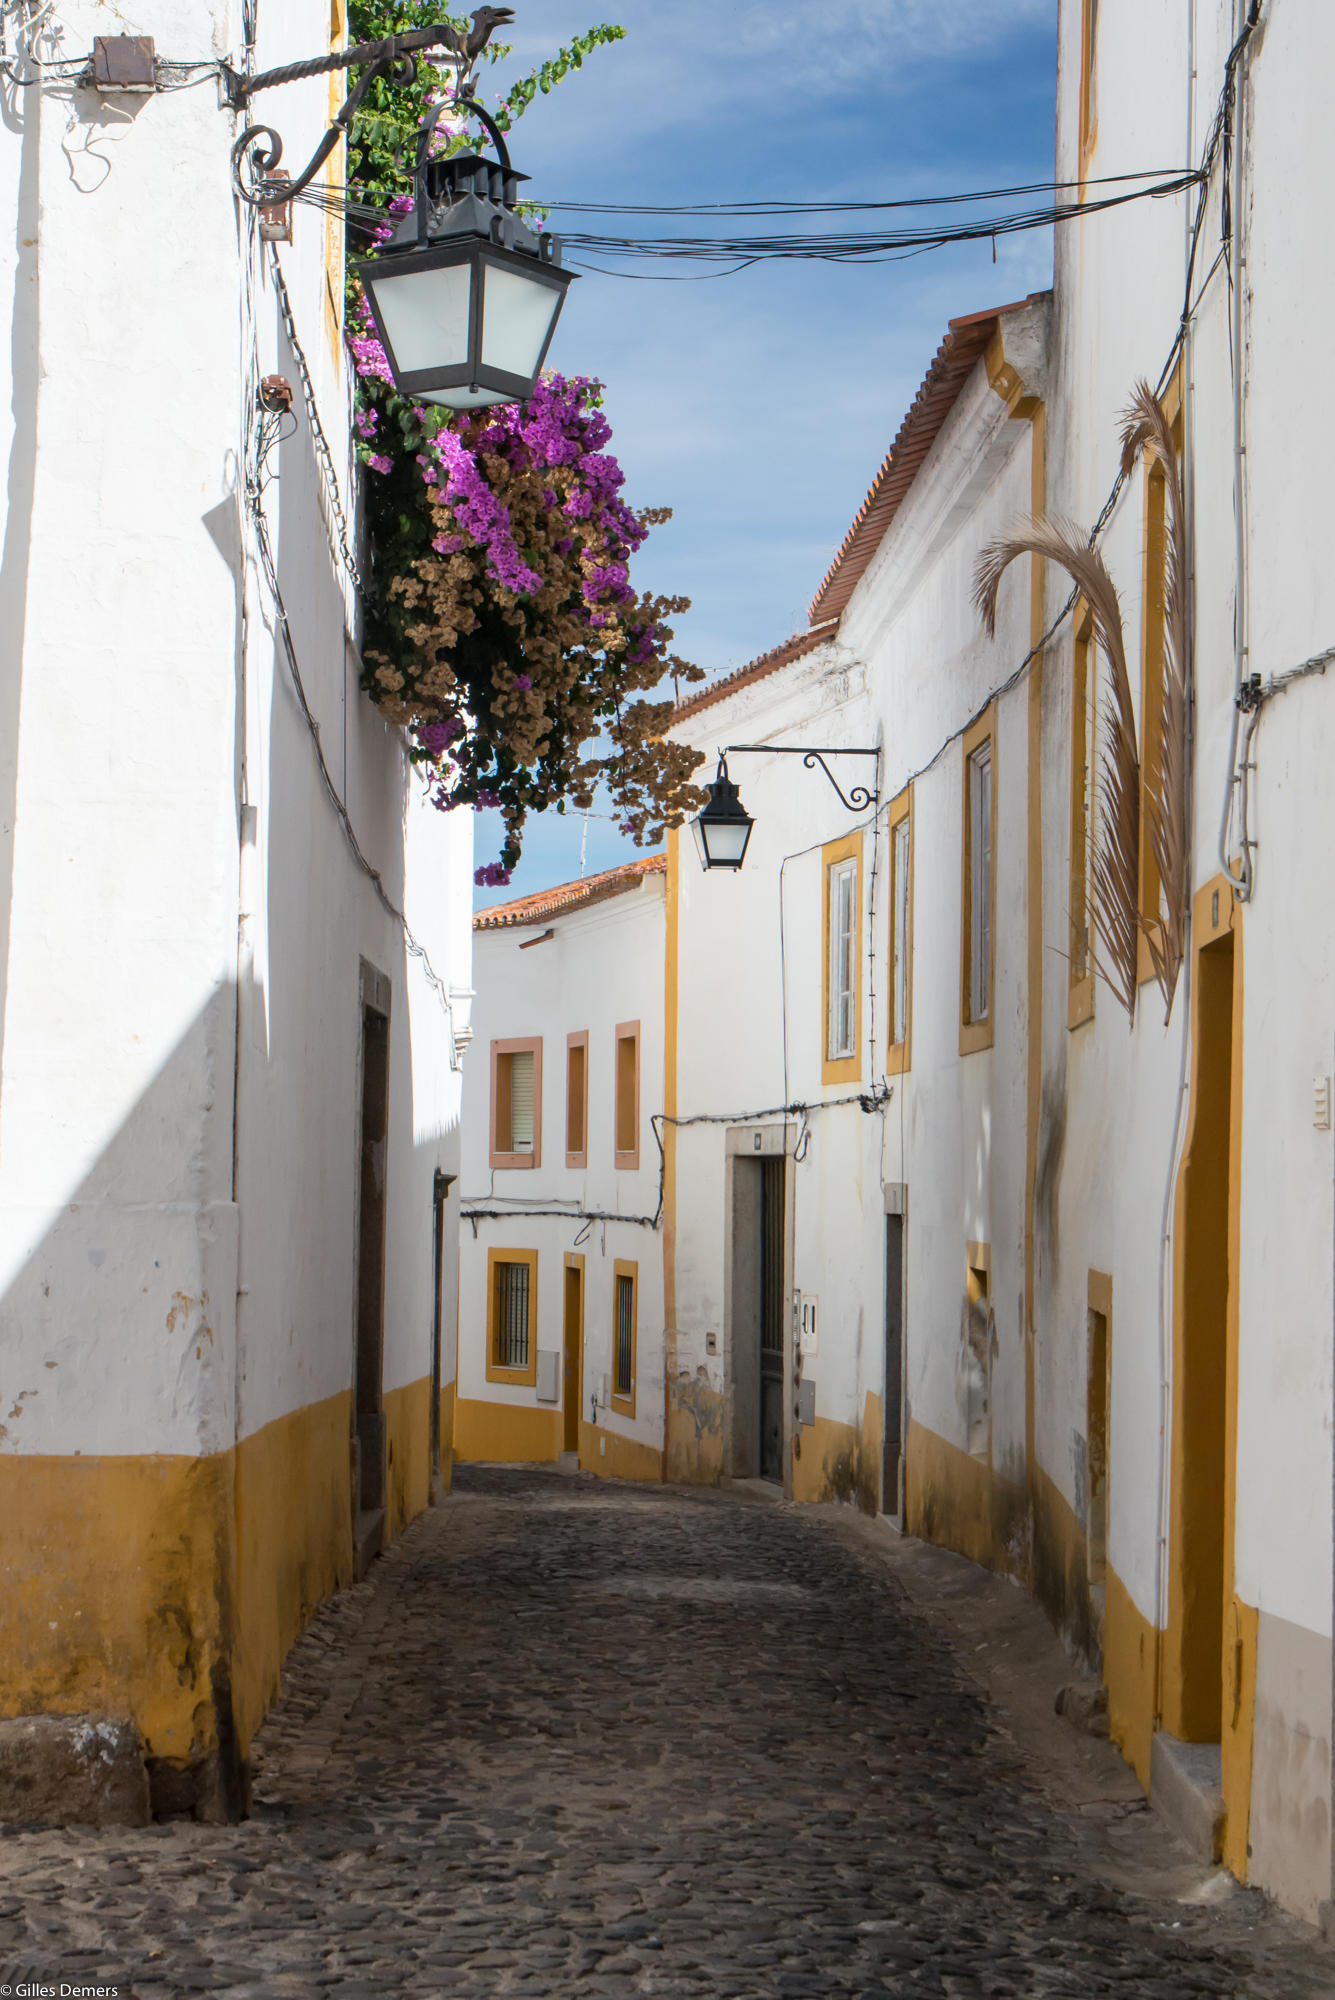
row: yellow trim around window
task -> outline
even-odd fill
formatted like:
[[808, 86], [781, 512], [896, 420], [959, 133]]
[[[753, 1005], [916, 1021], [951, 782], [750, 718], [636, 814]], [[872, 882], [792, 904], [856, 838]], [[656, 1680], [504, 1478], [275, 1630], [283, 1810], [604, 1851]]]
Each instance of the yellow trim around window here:
[[[1092, 1018], [1094, 1011], [1094, 954], [1091, 805], [1096, 807], [1097, 733], [1097, 665], [1092, 615], [1086, 602], [1081, 598], [1075, 607], [1072, 670], [1072, 722], [1071, 731], [1068, 1007], [1068, 1028], [1073, 1029]], [[1091, 720], [1094, 728], [1090, 743], [1092, 769], [1087, 779], [1083, 754]], [[1085, 933], [1083, 972], [1081, 968], [1081, 932]]]
[[[567, 1037], [566, 1091], [566, 1139], [565, 1164], [567, 1168], [587, 1168], [588, 1139], [589, 1030], [569, 1033]], [[577, 1095], [572, 1089], [572, 1069], [576, 1050], [582, 1052], [581, 1072]], [[571, 1144], [572, 1138], [579, 1138], [578, 1147]], [[572, 1119], [572, 1111], [577, 1112], [577, 1125]]]
[[[888, 816], [890, 895], [890, 912], [888, 957], [889, 977], [887, 989], [888, 1043], [886, 1061], [886, 1075], [904, 1074], [911, 1066], [913, 1007], [913, 954], [914, 842], [913, 789], [911, 784], [891, 803]], [[896, 831], [908, 819], [907, 902], [905, 921], [905, 959], [906, 981], [904, 1035], [897, 1043], [892, 1039], [894, 1028], [894, 997], [897, 973], [895, 950], [895, 923], [899, 902], [899, 885], [895, 873]]]
[[[998, 915], [996, 896], [997, 856], [998, 766], [995, 703], [991, 703], [978, 720], [965, 732], [962, 742], [961, 911], [960, 966], [961, 975], [959, 1052], [963, 1056], [994, 1045], [996, 936]], [[970, 760], [977, 749], [989, 740], [991, 748], [989, 903], [990, 911], [987, 977], [988, 1008], [984, 1019], [974, 1022], [970, 1016], [972, 827], [969, 792]]]
[[[1162, 885], [1149, 838], [1149, 800], [1158, 782], [1162, 751], [1164, 678], [1166, 658], [1167, 482], [1160, 465], [1146, 463], [1143, 486], [1142, 619], [1140, 739], [1140, 814], [1138, 904], [1143, 924], [1159, 919]], [[1181, 364], [1162, 395], [1163, 404], [1179, 455], [1182, 447]], [[1137, 942], [1137, 982], [1142, 985], [1156, 977], [1147, 938], [1142, 928]]]
[[[631, 1419], [635, 1418], [638, 1357], [638, 1262], [630, 1260], [618, 1259], [614, 1261], [613, 1279], [611, 1371], [609, 1377], [611, 1388], [610, 1400], [612, 1411]], [[632, 1286], [631, 1355], [630, 1393], [625, 1396], [618, 1394], [616, 1388], [616, 1339], [619, 1280], [623, 1278], [629, 1278]]]
[[[536, 1386], [538, 1333], [538, 1252], [534, 1250], [499, 1248], [488, 1249], [487, 1271], [486, 1334], [485, 1372], [487, 1381], [532, 1387]], [[494, 1362], [498, 1331], [497, 1318], [498, 1297], [496, 1271], [500, 1264], [525, 1264], [529, 1267], [528, 1314], [528, 1362], [524, 1369], [505, 1368]]]
[[[541, 1166], [542, 1124], [542, 1037], [495, 1039], [491, 1044], [491, 1085], [489, 1143], [489, 1167], [493, 1169], [533, 1170]], [[532, 1052], [534, 1060], [533, 1091], [534, 1098], [532, 1150], [525, 1152], [504, 1149], [497, 1143], [502, 1136], [512, 1137], [507, 1123], [503, 1130], [501, 1118], [502, 1100], [508, 1096], [500, 1069], [500, 1059], [521, 1052]]]
[[[863, 835], [859, 831], [825, 844], [821, 850], [822, 879], [821, 1028], [822, 1085], [853, 1083], [861, 1080], [862, 1012], [861, 1004]], [[828, 1053], [830, 1045], [830, 875], [833, 867], [851, 858], [856, 861], [853, 971], [854, 985], [854, 1052], [851, 1057], [831, 1059]]]
[[[637, 1170], [640, 1164], [641, 1028], [640, 1022], [636, 1020], [616, 1024], [614, 1041], [613, 1124], [614, 1168], [624, 1170]], [[622, 1050], [628, 1043], [633, 1049], [628, 1086], [623, 1071]], [[628, 1129], [623, 1130], [623, 1109], [629, 1110]], [[629, 1105], [625, 1104], [622, 1091], [628, 1087], [630, 1091]], [[623, 1137], [630, 1137], [632, 1143], [628, 1147], [621, 1144]]]

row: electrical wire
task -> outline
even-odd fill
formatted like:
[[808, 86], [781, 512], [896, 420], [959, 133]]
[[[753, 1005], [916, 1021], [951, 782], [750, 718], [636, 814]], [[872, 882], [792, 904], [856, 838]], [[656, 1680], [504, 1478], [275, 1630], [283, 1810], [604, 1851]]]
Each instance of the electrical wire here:
[[701, 202], [669, 205], [609, 203], [544, 198], [543, 208], [575, 213], [680, 216], [702, 215], [753, 216], [860, 213], [959, 205], [1058, 191], [1066, 188], [1114, 185], [1147, 180], [1164, 180], [1192, 169], [1165, 168], [1075, 181], [1048, 181], [947, 194], [858, 201], [798, 201], [781, 198], [754, 198], [748, 201]]
[[352, 532], [344, 509], [334, 460], [319, 413], [309, 364], [297, 331], [290, 298], [276, 244], [268, 243], [270, 268], [287, 339], [297, 366], [307, 417], [329, 517], [325, 524], [335, 562], [341, 564], [358, 598], [364, 598], [364, 586], [359, 567], [351, 548]]
[[[1200, 182], [1200, 169], [1183, 169], [1151, 184], [1094, 200], [1059, 202], [942, 227], [892, 230], [877, 234], [800, 233], [733, 237], [621, 237], [583, 232], [560, 232], [563, 251], [614, 259], [713, 262], [744, 269], [758, 262], [804, 260], [864, 264], [891, 262], [950, 244], [987, 241], [1090, 216], [1140, 200], [1172, 198]], [[400, 218], [349, 197], [348, 191], [313, 183], [294, 198], [329, 213], [339, 214], [370, 232]], [[930, 206], [934, 201], [985, 199], [982, 194], [874, 206]], [[853, 212], [834, 205], [817, 213]], [[636, 276], [641, 274], [610, 271], [607, 275]]]

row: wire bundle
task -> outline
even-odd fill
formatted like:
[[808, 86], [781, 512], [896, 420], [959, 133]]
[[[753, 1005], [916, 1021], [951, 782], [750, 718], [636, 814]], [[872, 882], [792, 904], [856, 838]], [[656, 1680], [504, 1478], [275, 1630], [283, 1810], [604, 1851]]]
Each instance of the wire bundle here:
[[[558, 201], [545, 205], [549, 211], [582, 214], [710, 217], [766, 220], [779, 217], [833, 217], [957, 207], [1040, 194], [1050, 197], [1041, 203], [947, 223], [868, 231], [826, 230], [780, 234], [618, 236], [601, 233], [562, 230], [561, 240], [571, 263], [592, 256], [631, 262], [662, 260], [724, 265], [736, 273], [760, 262], [806, 260], [860, 264], [893, 262], [953, 243], [985, 242], [1079, 218], [1141, 200], [1173, 197], [1201, 183], [1202, 169], [1183, 168], [1159, 174], [1122, 175], [1080, 184], [1058, 182], [884, 201], [816, 202], [759, 201], [659, 207]], [[296, 198], [326, 212], [339, 214], [369, 235], [386, 223], [402, 219], [358, 201], [344, 188], [313, 184]], [[1085, 189], [1114, 186], [1119, 191], [1088, 197]], [[608, 275], [636, 277], [646, 273], [620, 269]]]

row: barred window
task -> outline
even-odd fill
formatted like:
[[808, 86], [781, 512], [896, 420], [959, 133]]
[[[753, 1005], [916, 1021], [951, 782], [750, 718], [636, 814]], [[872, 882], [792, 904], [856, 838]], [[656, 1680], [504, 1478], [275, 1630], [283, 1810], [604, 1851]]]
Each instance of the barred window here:
[[611, 1393], [613, 1404], [624, 1415], [634, 1417], [637, 1367], [638, 1266], [634, 1261], [617, 1259], [614, 1264]]
[[527, 1369], [529, 1362], [530, 1336], [530, 1267], [528, 1262], [498, 1261], [494, 1264], [494, 1362], [496, 1366], [509, 1369]]
[[616, 1281], [615, 1393], [620, 1396], [630, 1395], [633, 1373], [634, 1283], [629, 1276], [619, 1276]]

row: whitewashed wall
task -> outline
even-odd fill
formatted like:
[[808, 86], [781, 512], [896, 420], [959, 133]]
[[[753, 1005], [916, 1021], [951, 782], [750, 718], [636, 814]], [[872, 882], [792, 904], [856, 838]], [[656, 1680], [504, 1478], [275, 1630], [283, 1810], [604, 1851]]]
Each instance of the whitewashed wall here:
[[[1001, 1347], [993, 1388], [993, 1462], [1024, 1473], [1024, 1376], [1019, 1301], [1023, 1289], [1025, 693], [1003, 699], [996, 722], [997, 846], [995, 1049], [959, 1057], [962, 752], [956, 735], [1029, 649], [1026, 565], [1003, 587], [996, 642], [985, 639], [971, 605], [972, 571], [980, 546], [1030, 503], [1030, 427], [1010, 419], [979, 362], [845, 613], [836, 641], [683, 719], [676, 732], [705, 750], [731, 743], [881, 745], [879, 816], [847, 814], [821, 774], [790, 755], [735, 757], [729, 769], [756, 824], [741, 874], [701, 873], [689, 842], [681, 843], [679, 1112], [735, 1118], [784, 1105], [811, 1105], [809, 1137], [793, 1176], [793, 1290], [819, 1296], [819, 1351], [804, 1361], [819, 1419], [856, 1430], [885, 1385], [884, 1189], [908, 1184], [908, 1413], [960, 1450], [968, 1446], [960, 1325], [968, 1241], [988, 1242]], [[677, 1257], [678, 1366], [727, 1394], [724, 1128], [709, 1126], [680, 1132]], [[863, 1013], [860, 1081], [822, 1085], [822, 844], [841, 838], [863, 826]], [[914, 781], [913, 1067], [903, 1076], [886, 1078], [889, 860], [885, 807]], [[1041, 357], [1043, 306], [1015, 315], [1010, 338], [1031, 367]], [[870, 760], [834, 760], [843, 788], [871, 777]], [[883, 1099], [873, 1111], [835, 1100], [876, 1089]], [[786, 984], [780, 950], [780, 875]]]
[[[433, 1170], [457, 1171], [460, 1072], [470, 981], [471, 822], [432, 811], [402, 749], [356, 686], [354, 599], [331, 553], [296, 363], [281, 325], [269, 267], [231, 193], [229, 152], [239, 124], [208, 77], [196, 87], [114, 99], [52, 83], [18, 94], [0, 134], [0, 195], [11, 218], [0, 260], [15, 312], [0, 419], [9, 501], [0, 578], [7, 663], [0, 721], [4, 945], [3, 1081], [0, 1090], [0, 1324], [15, 1391], [28, 1392], [0, 1450], [64, 1454], [200, 1453], [225, 1449], [279, 1417], [350, 1388], [354, 1336], [361, 956], [388, 975], [393, 989], [385, 1390], [430, 1373]], [[371, 862], [456, 998], [452, 1023], [351, 854], [322, 788], [311, 735], [297, 707], [244, 502], [243, 469], [254, 435], [254, 380], [270, 372], [292, 381], [299, 427], [272, 459], [265, 505], [300, 667], [331, 777]], [[346, 363], [325, 329], [325, 218], [298, 207], [294, 242], [279, 250], [347, 513], [354, 514]], [[163, 60], [241, 59], [241, 6], [161, 0], [135, 16]], [[329, 10], [320, 0], [260, 0], [258, 68], [328, 47]], [[326, 77], [275, 92], [261, 103], [298, 166], [328, 122]], [[62, 0], [63, 54], [87, 55], [95, 34], [126, 31], [119, 8]], [[451, 1244], [444, 1293], [452, 1314], [456, 1287]]]
[[[487, 1252], [494, 1247], [538, 1250], [538, 1350], [561, 1351], [565, 1253], [576, 1251], [585, 1257], [584, 1423], [658, 1453], [664, 1441], [663, 1251], [661, 1230], [651, 1226], [658, 1209], [660, 1156], [650, 1120], [663, 1109], [665, 899], [663, 874], [649, 874], [629, 889], [582, 909], [539, 914], [531, 923], [474, 933], [476, 1040], [465, 1066], [458, 1391], [460, 1398], [506, 1407], [557, 1410], [559, 1405], [539, 1404], [536, 1390], [486, 1380]], [[543, 1042], [541, 1166], [533, 1169], [490, 1168], [490, 1042], [537, 1035]], [[612, 1367], [613, 1269], [618, 1257], [638, 1262], [637, 1394], [633, 1420], [608, 1405], [602, 1390]], [[615, 1030], [619, 1023], [640, 1021], [639, 1168], [614, 1165]], [[587, 1167], [565, 1167], [567, 1036], [588, 1032]], [[514, 1214], [468, 1222], [469, 1210], [512, 1209]], [[587, 1220], [587, 1211], [639, 1220]], [[566, 1213], [539, 1217], [526, 1211], [553, 1208]], [[550, 926], [555, 936], [531, 944]]]
[[[1335, 966], [1328, 923], [1332, 803], [1321, 777], [1332, 727], [1329, 681], [1315, 676], [1267, 704], [1256, 741], [1251, 827], [1257, 842], [1255, 892], [1233, 919], [1241, 939], [1243, 1069], [1234, 1591], [1259, 1616], [1249, 1826], [1232, 1862], [1310, 1919], [1330, 1892], [1332, 1135], [1313, 1127], [1313, 1079], [1331, 1072]], [[1162, 1543], [1173, 1470], [1158, 1411], [1171, 1403], [1172, 1208], [1181, 1137], [1174, 1118], [1189, 1056], [1184, 991], [1166, 1028], [1156, 989], [1146, 986], [1135, 1032], [1099, 988], [1094, 1023], [1070, 1036], [1051, 1007], [1044, 1028], [1044, 1094], [1064, 1119], [1054, 1225], [1039, 1260], [1046, 1318], [1080, 1325], [1088, 1265], [1114, 1274], [1111, 1561], [1147, 1626], [1166, 1624], [1171, 1545]], [[1335, 45], [1335, 21], [1313, 0], [1265, 8], [1244, 67], [1242, 308], [1247, 672], [1270, 678], [1335, 641], [1335, 590], [1325, 558], [1326, 477], [1335, 411], [1318, 328], [1330, 283], [1324, 263], [1313, 261], [1300, 190], [1325, 184], [1333, 141], [1313, 95]], [[1116, 420], [1138, 375], [1157, 381], [1178, 329], [1186, 281], [1186, 201], [1144, 204], [1058, 233], [1055, 389], [1049, 437], [1052, 508], [1092, 521], [1117, 471]], [[1229, 779], [1237, 587], [1233, 371], [1216, 173], [1197, 257], [1184, 374], [1194, 536], [1193, 887], [1220, 874], [1220, 821]], [[1199, 159], [1215, 114], [1227, 54], [1247, 10], [1228, 0], [1197, 0], [1171, 12], [1143, 3], [1100, 12], [1093, 175], [1115, 174], [1159, 158]], [[1144, 482], [1138, 473], [1123, 491], [1103, 544], [1123, 601], [1138, 703]], [[1067, 820], [1058, 747], [1067, 729], [1068, 641], [1045, 721], [1047, 879], [1064, 880]], [[1075, 172], [1079, 110], [1080, 7], [1063, 0], [1057, 174]], [[1045, 1452], [1058, 1453], [1064, 1416], [1041, 1377], [1040, 1432]], [[1049, 897], [1047, 946], [1059, 946], [1065, 915]], [[1074, 1341], [1058, 1364], [1079, 1373]]]

